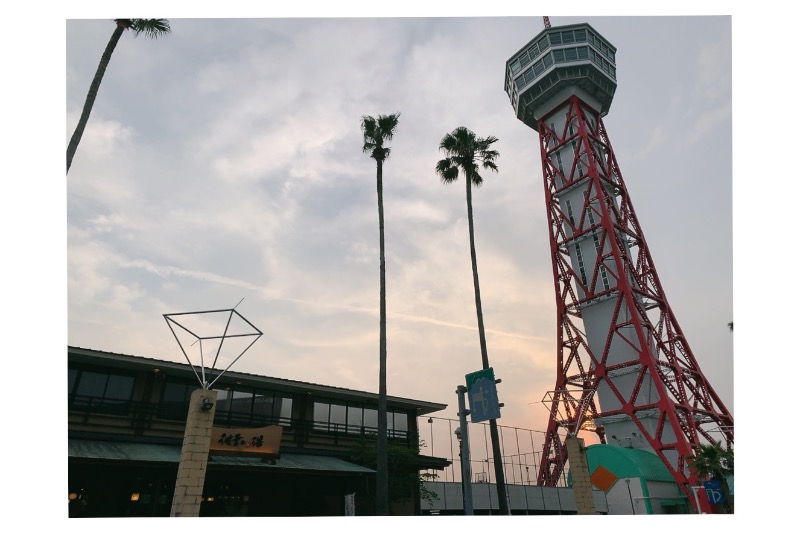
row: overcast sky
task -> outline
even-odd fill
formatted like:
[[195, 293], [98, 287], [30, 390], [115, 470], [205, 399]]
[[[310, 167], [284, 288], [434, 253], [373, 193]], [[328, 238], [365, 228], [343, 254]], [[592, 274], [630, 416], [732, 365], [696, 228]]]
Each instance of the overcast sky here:
[[[402, 114], [384, 169], [388, 327], [388, 393], [455, 405], [455, 387], [480, 366], [463, 181], [445, 187], [434, 172], [440, 138], [460, 125], [498, 138], [499, 167], [474, 194], [476, 244], [490, 362], [499, 378], [504, 424], [545, 429], [547, 412], [539, 403], [555, 383], [555, 304], [537, 134], [516, 119], [504, 89], [504, 62], [543, 29], [542, 17], [470, 18], [302, 19], [171, 19], [172, 34], [158, 41], [124, 34], [112, 58], [67, 181], [68, 336], [70, 345], [166, 359], [184, 358], [161, 314], [234, 307], [265, 334], [236, 366], [237, 370], [376, 392], [378, 363], [378, 232], [374, 161], [361, 152], [360, 116], [397, 112]], [[731, 18], [721, 17], [586, 18], [552, 17], [553, 26], [586, 21], [617, 47], [618, 90], [605, 123], [666, 293], [703, 371], [732, 411], [733, 339], [725, 324], [732, 319]], [[77, 121], [89, 82], [115, 24], [104, 19], [66, 22], [67, 139]]]
[[[539, 403], [555, 382], [555, 306], [537, 134], [516, 119], [503, 87], [505, 61], [543, 29], [541, 15], [503, 6], [500, 16], [478, 9], [388, 13], [405, 18], [329, 18], [331, 11], [288, 11], [289, 19], [241, 8], [224, 12], [146, 14], [170, 17], [173, 34], [158, 40], [123, 35], [113, 56], [67, 181], [53, 192], [27, 180], [19, 191], [55, 217], [54, 227], [28, 221], [36, 209], [13, 206], [4, 212], [11, 245], [31, 259], [6, 276], [19, 332], [57, 352], [65, 337], [68, 345], [178, 361], [183, 358], [162, 314], [234, 307], [265, 334], [237, 364], [235, 370], [376, 392], [378, 372], [378, 235], [374, 161], [361, 152], [360, 116], [400, 112], [401, 118], [384, 171], [387, 270], [389, 394], [449, 404], [443, 416], [456, 418], [456, 386], [481, 365], [470, 270], [464, 182], [443, 186], [434, 172], [440, 138], [460, 125], [498, 138], [499, 167], [474, 194], [477, 253], [490, 361], [501, 379], [502, 424], [544, 430], [548, 411]], [[665, 293], [700, 367], [729, 410], [733, 413], [733, 339], [725, 324], [734, 318], [733, 264], [737, 269], [737, 349], [768, 318], [758, 308], [738, 304], [768, 289], [779, 273], [763, 275], [748, 262], [776, 246], [755, 246], [756, 239], [776, 239], [772, 228], [757, 215], [763, 189], [731, 188], [751, 178], [754, 166], [741, 142], [755, 130], [738, 130], [732, 153], [732, 18], [725, 16], [663, 16], [550, 16], [553, 26], [586, 21], [617, 47], [618, 88], [605, 123]], [[50, 26], [65, 37], [66, 49], [51, 67], [65, 72], [66, 120], [57, 132], [36, 126], [64, 114], [61, 86], [34, 85], [28, 92], [49, 91], [56, 103], [14, 110], [21, 139], [45, 135], [61, 154], [46, 169], [56, 178], [99, 58], [114, 28], [114, 14], [80, 7]], [[737, 124], [746, 123], [757, 92], [748, 85], [735, 85]], [[754, 52], [737, 38], [736, 75], [746, 72]], [[743, 11], [733, 23], [741, 32], [758, 15]], [[35, 320], [33, 313], [54, 297], [57, 304]], [[40, 165], [36, 154], [15, 154], [28, 165]], [[387, 15], [382, 12], [344, 10], [345, 15]], [[671, 14], [696, 12], [687, 1]], [[42, 255], [39, 241], [56, 255]]]

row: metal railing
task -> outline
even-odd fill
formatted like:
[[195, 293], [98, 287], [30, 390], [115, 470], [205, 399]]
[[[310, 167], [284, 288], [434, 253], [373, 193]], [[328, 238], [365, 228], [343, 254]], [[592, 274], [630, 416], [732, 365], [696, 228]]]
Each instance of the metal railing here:
[[[545, 437], [545, 432], [497, 424], [506, 484], [536, 485]], [[452, 463], [442, 471], [430, 470], [426, 472], [435, 475], [438, 481], [460, 482], [462, 478], [462, 466], [460, 454], [460, 444], [454, 432], [459, 426], [459, 420], [446, 418], [428, 417], [427, 421], [423, 418], [419, 419], [420, 436], [425, 442], [420, 454], [429, 456], [449, 459]], [[488, 423], [469, 423], [468, 428], [469, 433], [471, 482], [476, 483], [494, 483], [495, 473]], [[559, 481], [558, 486], [566, 486], [568, 469], [562, 469], [563, 473]]]
[[[154, 422], [173, 423], [177, 426], [186, 420], [189, 402], [177, 402], [159, 403], [118, 400], [100, 397], [70, 394], [69, 399], [69, 413], [73, 415], [78, 414], [82, 416], [82, 423], [90, 426], [108, 424], [109, 417], [116, 418], [114, 427], [119, 427], [119, 420], [129, 419], [131, 427], [146, 429], [151, 428]], [[365, 435], [378, 433], [376, 427], [282, 417], [256, 413], [218, 412], [215, 416], [215, 424], [220, 426], [235, 427], [260, 427], [270, 425], [281, 425], [288, 431], [330, 436], [336, 445], [341, 439], [354, 439]], [[388, 433], [389, 439], [400, 442], [408, 442], [411, 435], [409, 431], [389, 428]]]

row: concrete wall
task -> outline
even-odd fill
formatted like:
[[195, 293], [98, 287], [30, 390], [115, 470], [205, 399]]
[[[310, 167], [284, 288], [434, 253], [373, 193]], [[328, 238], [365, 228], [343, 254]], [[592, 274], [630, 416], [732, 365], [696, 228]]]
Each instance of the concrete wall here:
[[[543, 487], [531, 485], [508, 484], [506, 487], [512, 512], [539, 514], [576, 514], [577, 510], [573, 490], [567, 487]], [[420, 504], [422, 512], [431, 511], [463, 512], [463, 496], [461, 482], [425, 482], [424, 486], [438, 495], [440, 499], [431, 505], [424, 501]], [[472, 483], [473, 508], [477, 511], [500, 511], [496, 485], [488, 483]], [[602, 491], [593, 490], [595, 509], [598, 514], [608, 514], [608, 506], [605, 495]]]

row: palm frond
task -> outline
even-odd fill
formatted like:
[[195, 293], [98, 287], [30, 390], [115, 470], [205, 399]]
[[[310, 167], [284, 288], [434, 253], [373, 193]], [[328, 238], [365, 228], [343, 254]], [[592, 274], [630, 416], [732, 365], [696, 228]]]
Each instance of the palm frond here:
[[451, 159], [447, 158], [437, 162], [436, 167], [436, 171], [443, 183], [448, 184], [458, 179], [458, 166], [454, 165]]
[[388, 115], [379, 115], [377, 119], [371, 116], [366, 115], [362, 116], [361, 123], [361, 129], [363, 134], [364, 142], [362, 149], [364, 153], [370, 153], [373, 158], [380, 161], [385, 160], [391, 154], [391, 149], [384, 146], [384, 142], [393, 138], [394, 132], [399, 122], [400, 113], [396, 113]]
[[[441, 141], [439, 147], [447, 156], [448, 164], [453, 167], [460, 167], [473, 184], [480, 186], [484, 180], [478, 171], [480, 167], [496, 172], [498, 168], [495, 161], [499, 156], [499, 152], [490, 148], [498, 139], [492, 135], [482, 139], [466, 127], [460, 126], [444, 136]], [[458, 178], [458, 173], [445, 175], [437, 164], [437, 171], [442, 178], [443, 182], [448, 183]]]
[[133, 31], [135, 37], [142, 34], [150, 38], [156, 38], [171, 33], [171, 28], [168, 19], [130, 19], [130, 24], [129, 28]]

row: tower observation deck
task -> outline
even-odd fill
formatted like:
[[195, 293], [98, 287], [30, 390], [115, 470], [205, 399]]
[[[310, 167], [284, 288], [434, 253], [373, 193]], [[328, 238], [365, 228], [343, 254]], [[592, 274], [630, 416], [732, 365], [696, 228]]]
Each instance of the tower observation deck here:
[[567, 459], [565, 437], [582, 429], [596, 432], [603, 443], [651, 451], [661, 459], [692, 505], [696, 504], [691, 486], [698, 483], [688, 464], [698, 445], [721, 440], [729, 448], [733, 443], [733, 418], [702, 373], [664, 293], [602, 119], [608, 112], [616, 89], [616, 48], [586, 23], [546, 28], [506, 62], [505, 89], [518, 119], [538, 132], [549, 230], [557, 313], [557, 371], [555, 388], [549, 396], [550, 416], [538, 479], [541, 485], [555, 485]]

